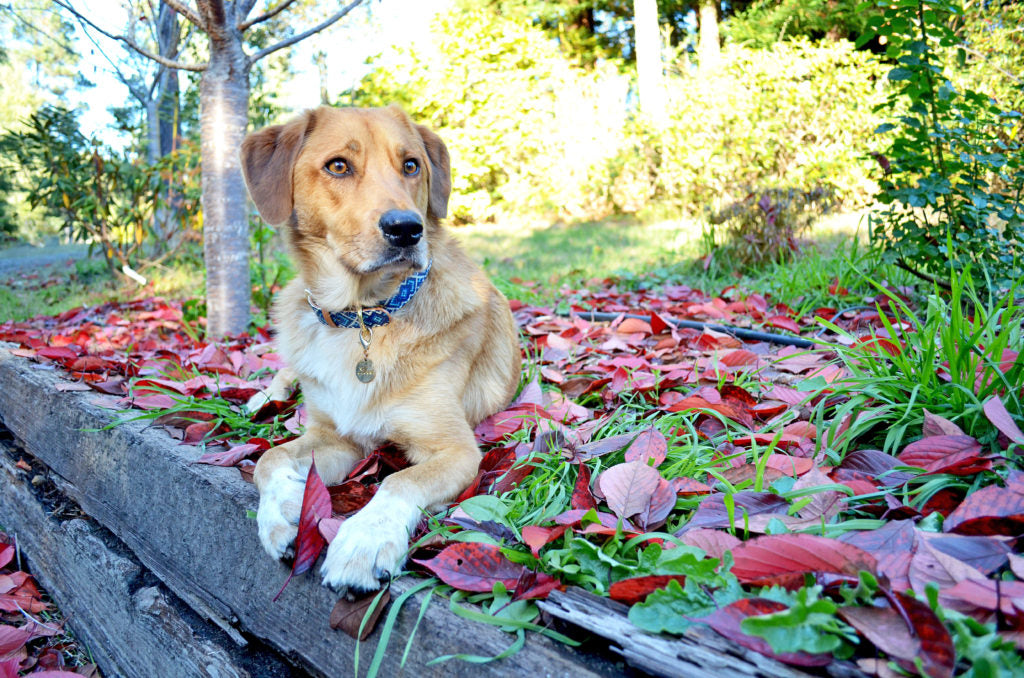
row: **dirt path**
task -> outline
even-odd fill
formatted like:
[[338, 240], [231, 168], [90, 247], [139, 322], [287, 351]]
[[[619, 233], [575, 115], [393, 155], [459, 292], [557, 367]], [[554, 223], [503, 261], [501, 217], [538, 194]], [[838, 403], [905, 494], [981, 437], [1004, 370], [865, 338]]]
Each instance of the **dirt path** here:
[[9, 275], [14, 273], [79, 259], [86, 257], [88, 253], [88, 247], [83, 244], [61, 244], [52, 240], [41, 246], [22, 244], [0, 249], [0, 275]]

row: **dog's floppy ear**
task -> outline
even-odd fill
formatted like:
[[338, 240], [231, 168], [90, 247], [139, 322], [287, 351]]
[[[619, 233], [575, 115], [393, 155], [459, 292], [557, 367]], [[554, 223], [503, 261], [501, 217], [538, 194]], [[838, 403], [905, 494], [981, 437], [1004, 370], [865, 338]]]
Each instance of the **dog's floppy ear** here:
[[250, 194], [262, 218], [270, 224], [278, 224], [287, 220], [293, 211], [292, 180], [293, 168], [302, 145], [310, 118], [308, 111], [283, 125], [270, 126], [249, 134], [242, 143], [241, 152], [243, 174]]
[[423, 125], [414, 125], [425, 145], [431, 167], [428, 212], [438, 220], [447, 216], [447, 207], [452, 187], [451, 180], [450, 159], [448, 151], [444, 143], [438, 135]]

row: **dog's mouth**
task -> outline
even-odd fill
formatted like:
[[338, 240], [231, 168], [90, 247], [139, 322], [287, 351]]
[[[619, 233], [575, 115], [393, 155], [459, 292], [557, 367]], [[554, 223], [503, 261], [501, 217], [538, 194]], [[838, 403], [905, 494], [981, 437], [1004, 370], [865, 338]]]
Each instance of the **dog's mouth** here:
[[358, 268], [360, 273], [367, 274], [403, 269], [423, 270], [427, 264], [427, 257], [423, 247], [405, 248], [389, 247], [375, 260], [366, 262]]

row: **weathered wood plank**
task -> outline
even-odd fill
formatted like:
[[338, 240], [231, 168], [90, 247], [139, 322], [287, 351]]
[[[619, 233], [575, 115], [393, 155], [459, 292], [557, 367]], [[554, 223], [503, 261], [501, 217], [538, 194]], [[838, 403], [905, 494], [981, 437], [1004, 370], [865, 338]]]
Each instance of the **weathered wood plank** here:
[[[328, 617], [337, 597], [311, 576], [293, 580], [276, 604], [271, 600], [288, 574], [287, 566], [270, 560], [258, 545], [255, 523], [245, 515], [257, 506], [257, 490], [240, 479], [236, 470], [193, 464], [200, 453], [196, 448], [176, 445], [164, 434], [137, 422], [95, 432], [113, 419], [112, 413], [94, 404], [95, 394], [56, 392], [57, 375], [0, 349], [0, 418], [28, 451], [64, 480], [62, 488], [92, 517], [115, 534], [141, 562], [202, 615], [225, 627], [236, 627], [267, 642], [316, 675], [351, 674], [356, 641], [328, 627]], [[452, 614], [443, 603], [433, 603], [422, 620], [404, 672], [420, 676], [451, 675], [450, 664], [426, 665], [432, 659], [443, 654], [464, 653], [492, 656], [507, 648], [513, 637], [493, 627], [464, 620]], [[507, 660], [472, 667], [474, 675], [505, 676], [511, 671], [547, 676], [601, 676], [621, 674], [623, 666], [531, 633], [523, 650]], [[380, 675], [399, 675], [402, 647], [416, 620], [422, 593], [414, 597], [400, 615]], [[360, 666], [368, 666], [375, 648], [379, 630], [361, 647]], [[399, 579], [392, 587], [396, 596], [412, 584]]]
[[93, 658], [106, 676], [149, 676], [153, 678], [285, 678], [292, 671], [273, 654], [244, 652], [217, 628], [203, 621], [155, 581], [147, 581], [145, 569], [128, 554], [118, 553], [111, 535], [92, 521], [76, 518], [60, 521], [40, 502], [25, 473], [16, 469], [4, 450], [0, 450], [0, 524], [17, 535], [19, 547], [33, 574], [60, 607], [75, 635], [89, 647]]
[[[807, 673], [740, 646], [705, 627], [695, 626], [681, 637], [673, 638], [647, 633], [632, 625], [627, 618], [628, 608], [623, 604], [576, 589], [571, 588], [565, 592], [553, 592], [549, 599], [540, 603], [542, 611], [561, 622], [582, 628], [609, 640], [611, 650], [622, 656], [628, 664], [654, 675], [669, 678], [704, 678], [718, 671], [718, 675], [742, 678], [805, 678]], [[827, 673], [838, 678], [866, 676], [851, 664], [835, 662], [827, 668]]]
[[[57, 484], [89, 514], [118, 536], [143, 564], [198, 613], [238, 636], [238, 629], [269, 644], [315, 675], [350, 675], [356, 644], [347, 635], [329, 629], [327, 620], [336, 598], [314, 575], [293, 580], [276, 604], [270, 601], [289, 572], [283, 564], [271, 561], [259, 547], [255, 524], [245, 513], [257, 507], [256, 488], [242, 481], [235, 470], [193, 464], [200, 453], [196, 448], [176, 445], [163, 433], [134, 422], [99, 432], [115, 415], [94, 404], [95, 394], [56, 392], [57, 376], [0, 349], [0, 418], [28, 450], [60, 476]], [[622, 605], [572, 589], [555, 595], [541, 607], [549, 616], [577, 630], [581, 640], [592, 634], [587, 650], [575, 650], [532, 633], [522, 651], [505, 660], [471, 667], [473, 676], [520, 674], [582, 677], [646, 673], [663, 676], [695, 676], [717, 670], [723, 675], [794, 678], [809, 674], [749, 651], [704, 628], [677, 639], [647, 634], [629, 624]], [[443, 602], [433, 602], [421, 622], [405, 670], [399, 666], [402, 650], [418, 614], [423, 592], [412, 598], [399, 616], [380, 675], [445, 676], [465, 669], [447, 664], [426, 665], [431, 659], [444, 654], [465, 653], [492, 656], [506, 649], [512, 638], [494, 628], [456, 617]], [[360, 667], [369, 665], [380, 630], [361, 646]], [[828, 668], [834, 676], [862, 675], [848, 664]], [[400, 579], [393, 584], [393, 597], [409, 589], [413, 582]]]

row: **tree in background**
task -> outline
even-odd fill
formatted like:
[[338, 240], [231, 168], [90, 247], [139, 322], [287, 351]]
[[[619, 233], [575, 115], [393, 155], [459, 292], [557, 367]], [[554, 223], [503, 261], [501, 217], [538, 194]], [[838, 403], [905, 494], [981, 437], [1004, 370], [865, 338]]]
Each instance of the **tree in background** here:
[[719, 68], [721, 57], [720, 41], [718, 25], [718, 16], [721, 3], [716, 0], [700, 0], [699, 7], [699, 20], [698, 63], [702, 73], [706, 76], [714, 72]]
[[364, 0], [351, 0], [326, 19], [304, 31], [294, 33], [252, 53], [245, 51], [245, 34], [295, 5], [295, 0], [278, 0], [259, 14], [249, 17], [258, 0], [196, 0], [194, 5], [184, 0], [164, 0], [165, 4], [206, 38], [207, 61], [189, 63], [163, 56], [141, 45], [129, 35], [116, 34], [98, 25], [90, 16], [89, 10], [78, 10], [71, 0], [52, 0], [89, 27], [112, 39], [119, 41], [141, 55], [169, 68], [200, 72], [200, 123], [202, 178], [202, 206], [204, 218], [204, 258], [206, 269], [207, 334], [213, 338], [244, 332], [249, 324], [250, 306], [248, 210], [238, 151], [247, 129], [251, 71], [255, 64], [276, 51], [290, 46], [333, 25]]
[[[19, 0], [0, 4], [0, 33], [5, 37], [0, 60], [0, 81], [3, 85], [3, 95], [0, 99], [0, 130], [7, 132], [24, 128], [24, 120], [42, 105], [59, 101], [70, 88], [92, 86], [79, 73], [79, 57], [71, 47], [74, 26], [55, 11], [47, 0]], [[17, 170], [4, 168], [0, 173], [0, 232], [35, 238], [52, 227], [42, 213], [28, 210], [24, 194], [16, 185]]]
[[662, 79], [661, 37], [659, 29], [657, 5], [656, 0], [634, 0], [634, 15], [633, 20], [635, 37], [638, 98], [641, 111], [653, 120], [663, 123], [667, 112], [665, 94]]

